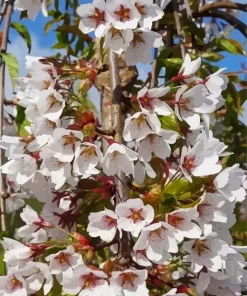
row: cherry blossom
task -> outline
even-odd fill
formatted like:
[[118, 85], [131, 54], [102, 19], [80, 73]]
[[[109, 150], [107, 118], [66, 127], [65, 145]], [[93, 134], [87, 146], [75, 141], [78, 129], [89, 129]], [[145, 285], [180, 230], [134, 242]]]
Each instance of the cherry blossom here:
[[197, 224], [193, 223], [193, 219], [195, 221], [199, 214], [197, 213], [196, 209], [190, 208], [192, 209], [180, 209], [172, 212], [166, 215], [166, 221], [175, 228], [176, 228], [181, 236], [182, 241], [184, 237], [191, 238], [199, 238], [202, 232], [200, 228]]
[[135, 6], [139, 12], [141, 16], [141, 18], [139, 22], [141, 26], [142, 27], [147, 28], [151, 30], [153, 22], [158, 20], [161, 19], [164, 14], [163, 10], [156, 4], [153, 3], [153, 0], [134, 0]]
[[[134, 171], [133, 175], [134, 179], [137, 184], [143, 184], [143, 183], [145, 179], [145, 174], [147, 174], [150, 178], [154, 178], [156, 177], [156, 173], [150, 164], [140, 160], [141, 159], [139, 159], [136, 163], [134, 167]], [[140, 153], [139, 156], [140, 157]]]
[[108, 242], [113, 240], [116, 234], [118, 227], [117, 222], [118, 216], [113, 211], [106, 209], [103, 211], [95, 213], [91, 213], [88, 218], [89, 219], [89, 223], [87, 229], [87, 230], [91, 237], [99, 237], [104, 241]]
[[71, 162], [73, 159], [77, 148], [80, 144], [83, 137], [82, 133], [78, 131], [70, 130], [62, 128], [56, 128], [53, 133], [53, 139], [50, 144], [49, 142], [48, 148], [54, 153], [54, 157], [58, 159], [59, 161], [64, 162]]
[[133, 161], [137, 159], [137, 153], [133, 151], [125, 146], [117, 143], [112, 143], [108, 148], [103, 159], [103, 164], [102, 164], [104, 172], [109, 176], [112, 176], [122, 171], [126, 174], [132, 174], [134, 169], [134, 166]]
[[46, 0], [16, 0], [14, 4], [15, 9], [22, 11], [23, 11], [27, 10], [27, 14], [28, 16], [31, 20], [35, 20], [36, 17], [40, 9], [41, 9], [44, 16], [48, 16], [46, 5]]
[[186, 54], [184, 61], [181, 68], [179, 72], [179, 74], [186, 78], [186, 76], [191, 76], [191, 75], [196, 73], [199, 69], [201, 65], [201, 58], [197, 58], [197, 59], [192, 61], [189, 55], [190, 54]]
[[0, 294], [3, 296], [26, 296], [28, 295], [24, 278], [17, 272], [10, 272], [8, 275], [0, 277]]
[[134, 35], [132, 40], [129, 45], [125, 53], [126, 63], [129, 66], [135, 65], [138, 63], [148, 64], [152, 59], [152, 52], [151, 50], [154, 46], [154, 48], [158, 48], [162, 46], [163, 45], [162, 36], [159, 34], [155, 32], [151, 31], [149, 31], [145, 28], [141, 28], [134, 31]]
[[74, 272], [73, 277], [71, 277], [70, 281], [69, 281], [63, 285], [63, 290], [65, 293], [69, 293], [70, 295], [74, 295], [78, 294], [80, 296], [102, 296], [107, 295], [109, 291], [108, 289], [108, 285], [106, 279], [108, 278], [106, 274], [102, 271], [98, 270], [93, 270], [89, 268], [85, 267], [78, 267]]
[[145, 137], [151, 132], [159, 133], [161, 129], [161, 124], [156, 114], [152, 114], [146, 111], [141, 111], [143, 112], [138, 112], [133, 115], [133, 116], [128, 118], [125, 120], [125, 124], [123, 132], [123, 136], [126, 142], [127, 141], [131, 141], [135, 139], [138, 141], [143, 138]]
[[244, 200], [246, 193], [245, 189], [243, 188], [243, 184], [246, 178], [245, 172], [240, 167], [239, 169], [239, 164], [236, 164], [231, 167], [229, 167], [225, 169], [218, 175], [217, 176], [214, 181], [214, 185], [217, 191], [224, 196], [227, 200], [232, 201], [230, 202], [236, 201], [240, 202]]
[[168, 88], [170, 87], [160, 88], [155, 88], [149, 89], [145, 87], [138, 92], [137, 100], [139, 101], [139, 102], [142, 108], [149, 111], [150, 112], [154, 112], [159, 115], [167, 116], [171, 114], [172, 110], [171, 109], [165, 102], [158, 99], [158, 98], [162, 97], [168, 93], [170, 89]]
[[134, 294], [139, 295], [148, 296], [149, 294], [148, 290], [146, 287], [147, 271], [145, 270], [138, 270], [126, 269], [126, 270], [122, 272], [120, 271], [116, 271], [112, 273], [112, 277], [110, 279], [110, 287], [114, 294], [112, 295], [117, 295], [130, 296]]
[[133, 2], [129, 0], [124, 1], [124, 3], [120, 0], [107, 0], [106, 7], [106, 8], [108, 12], [108, 18], [109, 22], [113, 24], [113, 26], [117, 29], [123, 30], [128, 29], [134, 29], [137, 27], [138, 23], [141, 18], [141, 15], [136, 7], [135, 7]]
[[140, 142], [138, 145], [138, 151], [139, 157], [145, 161], [145, 162], [149, 162], [152, 158], [152, 153], [153, 153], [158, 157], [162, 159], [165, 159], [170, 156], [171, 152], [171, 148], [170, 148], [169, 144], [173, 144], [175, 143], [177, 138], [178, 138], [178, 133], [173, 131], [165, 130], [163, 130], [157, 134], [155, 133], [149, 133], [144, 139], [140, 140]]
[[165, 222], [159, 222], [150, 225], [143, 228], [141, 234], [135, 244], [133, 250], [141, 250], [145, 249], [146, 251], [147, 258], [152, 261], [157, 262], [169, 258], [168, 252], [175, 253], [177, 252], [178, 248], [179, 235], [175, 228]]
[[185, 251], [189, 253], [188, 261], [190, 259], [192, 263], [191, 267], [194, 272], [199, 272], [204, 266], [211, 271], [215, 272], [223, 267], [223, 261], [220, 252], [222, 252], [227, 245], [226, 243], [218, 239], [208, 235], [207, 237], [202, 237], [202, 238], [186, 242], [183, 243], [183, 247]]
[[73, 246], [69, 245], [70, 246], [67, 246], [66, 250], [60, 251], [58, 253], [47, 256], [45, 260], [49, 262], [49, 267], [51, 274], [53, 274], [57, 276], [58, 280], [62, 282], [62, 283], [66, 283], [70, 281], [73, 277], [74, 271], [75, 268], [84, 264], [84, 263], [80, 254], [75, 253], [75, 250]]
[[95, 31], [96, 38], [97, 37], [102, 37], [104, 31], [107, 27], [108, 23], [106, 9], [106, 3], [103, 1], [99, 0], [95, 0], [91, 3], [85, 4], [80, 5], [77, 9], [77, 13], [80, 17], [79, 29], [85, 34], [87, 34], [93, 31]]
[[25, 193], [13, 193], [5, 200], [6, 210], [7, 213], [11, 213], [19, 209], [25, 205], [25, 203], [24, 199], [29, 197], [24, 194]]
[[118, 227], [126, 231], [131, 232], [131, 233], [134, 237], [138, 237], [139, 234], [144, 227], [152, 222], [154, 218], [154, 212], [153, 208], [149, 205], [144, 205], [142, 200], [140, 199], [129, 199], [131, 200], [127, 200], [127, 202], [118, 204], [116, 207], [116, 213], [118, 216]]
[[98, 163], [103, 161], [103, 155], [100, 149], [94, 144], [86, 142], [85, 142], [80, 146], [82, 147], [78, 146], [75, 152], [75, 159], [73, 165], [73, 170], [77, 175], [90, 174], [91, 171], [96, 167]]

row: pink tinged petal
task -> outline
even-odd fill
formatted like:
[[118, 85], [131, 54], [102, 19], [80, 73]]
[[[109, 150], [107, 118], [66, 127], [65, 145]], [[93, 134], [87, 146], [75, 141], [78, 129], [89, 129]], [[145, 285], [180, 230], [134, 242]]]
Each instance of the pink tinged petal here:
[[172, 109], [164, 102], [158, 99], [153, 99], [151, 103], [153, 106], [154, 113], [155, 112], [159, 115], [167, 116], [171, 114], [172, 113]]
[[135, 165], [134, 168], [134, 178], [135, 182], [139, 184], [143, 184], [145, 177], [145, 169], [143, 165], [139, 160]]

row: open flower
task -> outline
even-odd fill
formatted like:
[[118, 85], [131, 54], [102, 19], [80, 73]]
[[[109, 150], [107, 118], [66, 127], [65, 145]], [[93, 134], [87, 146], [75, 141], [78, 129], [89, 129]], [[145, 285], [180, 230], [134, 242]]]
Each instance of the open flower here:
[[73, 160], [75, 152], [78, 146], [80, 146], [83, 136], [81, 132], [62, 128], [56, 128], [53, 133], [53, 140], [48, 146], [49, 150], [50, 150], [54, 153], [54, 157], [58, 159], [59, 161], [64, 162], [70, 162]]
[[65, 106], [65, 101], [63, 98], [63, 96], [52, 87], [50, 87], [46, 90], [42, 90], [40, 93], [39, 98], [37, 102], [37, 110], [41, 116], [42, 116], [48, 119], [48, 120], [55, 121], [59, 119], [62, 113]]
[[126, 203], [121, 203], [116, 206], [116, 213], [118, 216], [118, 227], [128, 232], [131, 232], [133, 236], [138, 237], [139, 234], [144, 227], [152, 222], [154, 218], [154, 211], [151, 205], [144, 205], [142, 200], [140, 199], [130, 199], [125, 202]]
[[117, 225], [117, 221], [118, 217], [117, 216], [113, 211], [106, 209], [103, 211], [98, 212], [94, 213], [91, 213], [88, 218], [89, 219], [89, 223], [87, 229], [88, 232], [91, 237], [99, 237], [104, 241], [108, 242], [113, 240], [116, 234], [118, 228]]
[[46, 0], [16, 0], [14, 4], [15, 9], [22, 11], [27, 11], [27, 15], [29, 19], [34, 20], [35, 20], [36, 17], [39, 11], [42, 10], [42, 12], [45, 17], [48, 16], [46, 4]]
[[147, 271], [145, 270], [140, 270], [126, 269], [128, 270], [120, 271], [116, 271], [112, 272], [112, 276], [110, 279], [110, 287], [113, 292], [113, 295], [117, 295], [130, 296], [135, 294], [138, 295], [148, 296], [149, 294], [148, 290], [146, 287]]
[[171, 109], [165, 102], [157, 98], [162, 97], [170, 91], [169, 87], [161, 88], [155, 88], [149, 89], [145, 87], [138, 92], [137, 99], [139, 102], [142, 108], [147, 110], [150, 112], [154, 112], [158, 114], [159, 115], [167, 116], [171, 114], [172, 110]]
[[85, 34], [87, 34], [93, 31], [95, 31], [96, 38], [97, 37], [102, 37], [103, 33], [107, 26], [108, 25], [106, 9], [106, 5], [105, 1], [99, 0], [95, 0], [91, 3], [83, 4], [81, 5], [77, 8], [77, 12], [80, 18], [79, 29]]
[[139, 22], [141, 26], [142, 27], [147, 28], [151, 30], [153, 22], [158, 20], [162, 18], [164, 14], [163, 10], [156, 4], [153, 3], [153, 0], [134, 0], [135, 6], [140, 14], [141, 16], [141, 18]]
[[85, 142], [80, 146], [78, 146], [75, 152], [75, 159], [73, 163], [73, 171], [78, 175], [90, 174], [90, 171], [96, 167], [99, 162], [102, 162], [103, 158], [102, 152], [100, 150], [95, 144]]
[[199, 226], [193, 222], [198, 216], [197, 210], [193, 208], [189, 209], [190, 208], [186, 209], [180, 209], [172, 212], [166, 215], [166, 219], [167, 223], [168, 223], [178, 230], [178, 232], [181, 236], [182, 241], [184, 237], [191, 238], [199, 238], [202, 232]]
[[132, 1], [128, 0], [123, 1], [119, 0], [108, 0], [106, 6], [108, 13], [109, 22], [117, 29], [121, 30], [130, 29], [134, 29], [136, 28], [141, 17], [141, 16], [137, 9], [134, 5]]
[[109, 277], [103, 271], [97, 270], [93, 270], [89, 268], [83, 266], [78, 268], [74, 271], [73, 277], [71, 277], [70, 281], [69, 281], [63, 285], [63, 291], [68, 294], [72, 295], [87, 296], [103, 296], [108, 295], [109, 291], [108, 288], [108, 284], [106, 280]]
[[190, 54], [186, 54], [184, 61], [180, 70], [179, 73], [186, 77], [196, 73], [199, 69], [201, 65], [201, 58], [197, 58], [197, 59], [192, 61], [189, 55]]
[[117, 143], [114, 143], [109, 146], [103, 159], [103, 164], [102, 164], [104, 172], [109, 176], [113, 176], [122, 171], [123, 172], [128, 175], [133, 174], [134, 168], [134, 166], [133, 161], [137, 159], [138, 157], [137, 153], [133, 151], [125, 146]]
[[28, 295], [25, 281], [23, 277], [21, 276], [19, 272], [15, 272], [11, 271], [13, 272], [9, 272], [8, 275], [0, 277], [0, 294], [3, 296], [26, 296]]
[[[82, 257], [80, 254], [75, 253], [75, 250], [73, 246], [69, 245], [70, 246], [67, 246], [66, 250], [60, 251], [58, 253], [47, 256], [45, 260], [49, 262], [49, 267], [51, 274], [55, 274], [58, 278], [58, 279], [61, 283], [65, 283], [69, 281], [73, 278], [73, 272], [75, 268], [79, 266], [84, 264]], [[61, 275], [60, 277], [58, 276]]]
[[161, 129], [161, 124], [156, 114], [152, 114], [147, 111], [141, 111], [143, 112], [138, 112], [133, 115], [125, 120], [125, 124], [123, 132], [123, 137], [125, 141], [131, 141], [135, 139], [137, 141], [144, 138], [151, 132], [159, 133]]
[[151, 49], [154, 48], [158, 48], [162, 46], [163, 45], [162, 36], [159, 34], [153, 31], [149, 31], [145, 28], [141, 28], [134, 31], [134, 35], [132, 40], [129, 45], [125, 53], [126, 63], [129, 66], [136, 65], [137, 63], [141, 63], [146, 64], [152, 61], [152, 53]]

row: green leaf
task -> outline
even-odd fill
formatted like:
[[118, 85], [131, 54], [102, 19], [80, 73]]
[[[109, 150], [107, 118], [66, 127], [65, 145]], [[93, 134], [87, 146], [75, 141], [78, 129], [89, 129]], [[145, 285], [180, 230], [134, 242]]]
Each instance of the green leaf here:
[[164, 205], [170, 206], [172, 205], [176, 205], [177, 201], [175, 197], [174, 196], [167, 193], [165, 193], [164, 197], [165, 197], [164, 201], [161, 203]]
[[28, 133], [25, 128], [26, 126], [30, 126], [30, 122], [27, 119], [25, 113], [25, 108], [21, 106], [17, 105], [17, 112], [16, 123], [18, 128], [19, 136], [23, 137], [28, 135]]
[[68, 44], [64, 43], [59, 43], [59, 42], [55, 44], [51, 47], [54, 49], [62, 49], [67, 48]]
[[180, 126], [177, 118], [174, 112], [172, 112], [172, 114], [168, 116], [158, 116], [161, 123], [161, 127], [164, 129], [169, 130], [173, 130], [177, 132], [180, 132]]
[[213, 61], [220, 61], [223, 57], [224, 59], [224, 56], [216, 52], [204, 52], [203, 54], [202, 52], [201, 58], [208, 59], [206, 60]]
[[28, 49], [28, 53], [30, 53], [31, 49], [31, 42], [32, 44], [30, 34], [28, 30], [24, 25], [19, 22], [12, 22], [11, 25], [12, 28], [15, 29], [24, 40], [27, 45]]
[[237, 52], [242, 55], [245, 55], [246, 57], [246, 53], [241, 43], [234, 39], [228, 39], [236, 48]]
[[222, 49], [234, 54], [238, 54], [238, 51], [236, 47], [231, 41], [231, 40], [225, 38], [221, 38], [218, 40], [217, 41], [218, 44]]
[[182, 65], [183, 61], [183, 59], [179, 58], [169, 58], [164, 60], [164, 65], [167, 67], [174, 67], [180, 69]]
[[14, 88], [15, 83], [14, 78], [18, 77], [19, 75], [19, 70], [18, 61], [16, 57], [12, 54], [8, 53], [1, 53], [1, 55], [8, 69], [8, 70], [11, 80], [13, 88]]

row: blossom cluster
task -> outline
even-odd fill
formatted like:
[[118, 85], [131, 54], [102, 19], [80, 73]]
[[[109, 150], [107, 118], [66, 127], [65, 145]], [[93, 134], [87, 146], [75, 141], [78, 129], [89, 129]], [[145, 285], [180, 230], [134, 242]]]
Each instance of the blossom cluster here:
[[[11, 194], [5, 200], [8, 213], [21, 209], [20, 216], [25, 225], [16, 230], [16, 239], [4, 237], [2, 243], [8, 274], [0, 277], [0, 296], [29, 296], [43, 289], [46, 296], [54, 286], [55, 277], [63, 293], [71, 295], [110, 295], [114, 296], [149, 295], [155, 290], [158, 296], [215, 295], [240, 295], [246, 283], [247, 270], [245, 260], [239, 251], [242, 247], [234, 246], [230, 230], [236, 221], [234, 210], [237, 203], [245, 199], [246, 193], [243, 185], [246, 179], [245, 173], [238, 164], [224, 168], [221, 157], [228, 155], [227, 146], [215, 138], [210, 128], [214, 124], [213, 113], [225, 103], [222, 93], [227, 87], [228, 79], [221, 69], [205, 78], [199, 78], [201, 59], [192, 60], [187, 53], [180, 71], [170, 80], [171, 86], [151, 88], [143, 86], [137, 94], [135, 103], [136, 111], [131, 111], [125, 121], [122, 136], [126, 144], [117, 143], [110, 131], [101, 131], [96, 117], [86, 103], [86, 93], [82, 88], [76, 91], [75, 80], [94, 80], [98, 71], [90, 64], [80, 60], [63, 65], [42, 57], [26, 57], [28, 76], [16, 78], [17, 89], [16, 102], [25, 115], [24, 128], [25, 135], [17, 137], [3, 136], [0, 143], [8, 161], [0, 168], [6, 177]], [[85, 34], [95, 30], [96, 37], [105, 37], [105, 45], [120, 54], [124, 51], [128, 64], [148, 61], [137, 46], [139, 40], [142, 48], [144, 43], [152, 47], [161, 41], [159, 34], [151, 31], [152, 23], [162, 17], [163, 11], [151, 1], [111, 1], [107, 0], [79, 6], [78, 13], [81, 17], [80, 28]], [[117, 183], [123, 174], [126, 178], [128, 200], [118, 190]], [[28, 205], [28, 198], [36, 198], [44, 207], [38, 212]], [[121, 248], [129, 249], [130, 253], [121, 259]], [[164, 121], [173, 120], [177, 125], [164, 126]], [[105, 152], [102, 147], [101, 140], [107, 141], [108, 145]], [[99, 260], [102, 249], [106, 250], [104, 260]]]
[[93, 3], [87, 4], [83, 4], [77, 8], [77, 12], [80, 18], [81, 18], [79, 27], [82, 32], [86, 34], [95, 31], [95, 36], [99, 38], [104, 37], [104, 48], [109, 48], [118, 54], [125, 53], [125, 60], [127, 65], [134, 65], [137, 63], [149, 63], [152, 59], [151, 48], [158, 48], [163, 45], [162, 36], [158, 33], [151, 30], [153, 22], [159, 20], [163, 17], [164, 13], [161, 7], [153, 3], [153, 0], [128, 0], [124, 1], [118, 0], [107, 0], [106, 2], [101, 0], [94, 0]]

